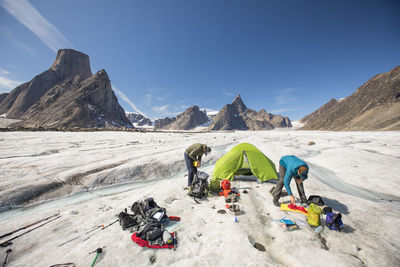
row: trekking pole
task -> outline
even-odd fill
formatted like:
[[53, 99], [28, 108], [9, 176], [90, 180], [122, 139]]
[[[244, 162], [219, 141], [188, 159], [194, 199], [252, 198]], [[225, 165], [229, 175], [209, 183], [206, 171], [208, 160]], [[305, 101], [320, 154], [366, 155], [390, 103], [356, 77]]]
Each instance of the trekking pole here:
[[69, 240], [64, 242], [64, 243], [59, 244], [57, 247], [60, 247], [64, 245], [77, 239], [85, 234], [87, 234], [95, 230], [96, 230], [101, 227], [104, 227], [104, 225], [98, 225], [100, 226], [95, 226], [94, 229], [92, 229], [88, 231], [83, 234], [81, 234]]
[[104, 227], [100, 230], [103, 230], [108, 227], [119, 221], [119, 219], [116, 220], [109, 224], [105, 226], [102, 226]]
[[100, 226], [96, 226], [91, 230], [88, 231], [84, 234], [87, 234], [95, 230], [97, 230], [97, 229], [102, 227], [103, 229], [104, 227], [104, 225], [98, 225]]
[[103, 249], [102, 248], [98, 248], [96, 251], [96, 255], [91, 265], [91, 267], [93, 267], [99, 255], [101, 254]]
[[47, 220], [51, 218], [60, 215], [58, 214], [59, 213], [55, 214], [46, 218], [40, 220], [25, 226], [18, 229], [12, 231], [1, 236], [0, 235], [0, 239], [4, 238], [5, 237], [13, 234], [19, 231], [26, 229], [35, 225], [42, 222]]
[[1, 248], [2, 247], [4, 247], [14, 244], [11, 241], [20, 237], [21, 236], [22, 236], [28, 233], [45, 225], [61, 217], [61, 215], [53, 219], [38, 226], [29, 230], [14, 237], [2, 243], [0, 243]]
[[3, 267], [5, 267], [7, 263], [7, 260], [9, 255], [12, 251], [12, 249], [10, 248], [8, 249], [7, 249], [6, 253], [7, 253], [6, 257], [3, 263]]

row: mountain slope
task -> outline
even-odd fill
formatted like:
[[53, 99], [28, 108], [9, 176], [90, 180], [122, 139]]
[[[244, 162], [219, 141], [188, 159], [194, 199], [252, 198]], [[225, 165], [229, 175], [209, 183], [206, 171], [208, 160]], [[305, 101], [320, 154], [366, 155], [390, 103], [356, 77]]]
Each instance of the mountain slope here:
[[202, 125], [210, 120], [207, 115], [204, 111], [200, 111], [199, 106], [192, 106], [179, 115], [175, 118], [168, 118], [157, 120], [155, 124], [155, 129], [159, 129], [180, 130], [189, 130], [201, 125]]
[[400, 130], [400, 66], [398, 66], [386, 73], [376, 75], [356, 90], [356, 92], [335, 104], [330, 108], [316, 117], [307, 120], [305, 126], [301, 129], [314, 130]]

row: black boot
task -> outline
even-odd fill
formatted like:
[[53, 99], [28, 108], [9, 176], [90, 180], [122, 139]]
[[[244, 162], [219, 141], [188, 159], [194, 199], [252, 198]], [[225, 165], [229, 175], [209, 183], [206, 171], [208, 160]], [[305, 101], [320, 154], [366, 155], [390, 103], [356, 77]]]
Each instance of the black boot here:
[[274, 198], [273, 201], [274, 205], [278, 207], [280, 207], [280, 204], [278, 200], [280, 200], [278, 198]]

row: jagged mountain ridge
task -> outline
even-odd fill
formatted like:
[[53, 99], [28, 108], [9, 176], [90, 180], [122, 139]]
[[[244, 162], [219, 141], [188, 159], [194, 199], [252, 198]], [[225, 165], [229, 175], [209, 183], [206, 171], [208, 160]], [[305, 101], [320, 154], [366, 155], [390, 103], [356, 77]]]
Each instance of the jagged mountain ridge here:
[[239, 94], [234, 100], [231, 104], [225, 105], [215, 117], [213, 121], [209, 126], [209, 130], [268, 130], [273, 129], [276, 127], [292, 127], [290, 119], [279, 115], [275, 115], [268, 113], [263, 109], [258, 112], [251, 109], [247, 108]]
[[400, 65], [388, 72], [376, 75], [361, 86], [351, 95], [333, 105], [328, 109], [311, 119], [306, 117], [306, 123], [302, 129], [311, 130], [400, 130]]
[[174, 118], [168, 118], [157, 120], [154, 127], [155, 129], [174, 130], [189, 130], [206, 123], [210, 120], [209, 119], [205, 111], [201, 111], [198, 106], [191, 106], [186, 110], [182, 113], [178, 115]]
[[292, 127], [291, 122], [289, 118], [278, 115], [275, 115], [268, 113], [263, 109], [258, 112], [251, 109], [247, 108], [239, 94], [231, 104], [225, 105], [216, 115], [208, 116], [206, 112], [200, 110], [198, 106], [193, 106], [189, 108], [184, 112], [173, 118], [166, 118], [157, 120], [154, 129], [175, 130], [189, 130], [199, 126], [204, 125], [209, 122], [211, 122], [207, 130], [268, 130], [273, 129], [276, 127]]
[[85, 128], [114, 126], [119, 127], [133, 127], [131, 123], [126, 116], [111, 88], [111, 83], [105, 70], [102, 70], [93, 75], [91, 73], [89, 57], [83, 53], [70, 49], [63, 49], [58, 51], [56, 59], [50, 68], [42, 73], [36, 76], [29, 82], [23, 84], [17, 87], [8, 94], [0, 103], [0, 113], [7, 113], [7, 118], [22, 119], [21, 126], [32, 127], [80, 127]]

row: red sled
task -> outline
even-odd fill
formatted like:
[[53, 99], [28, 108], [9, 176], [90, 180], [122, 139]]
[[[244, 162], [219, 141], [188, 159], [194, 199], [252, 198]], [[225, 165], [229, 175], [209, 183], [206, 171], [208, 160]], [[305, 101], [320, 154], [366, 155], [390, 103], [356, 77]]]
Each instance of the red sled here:
[[[155, 249], [168, 248], [174, 248], [174, 245], [161, 245], [163, 246], [157, 245], [150, 245], [148, 241], [140, 238], [135, 234], [137, 234], [136, 232], [132, 234], [131, 239], [140, 246], [142, 247], [146, 247]], [[173, 236], [174, 236], [174, 233], [170, 234]]]

